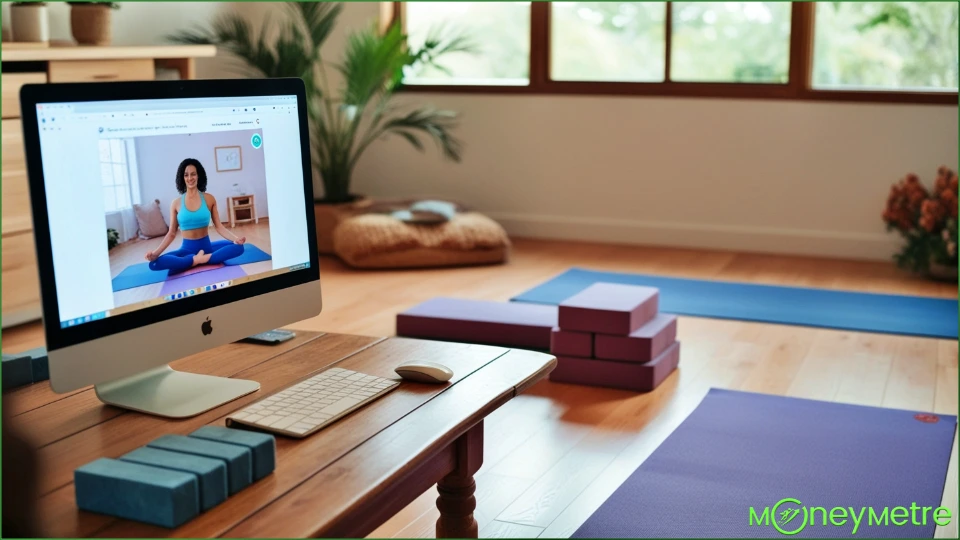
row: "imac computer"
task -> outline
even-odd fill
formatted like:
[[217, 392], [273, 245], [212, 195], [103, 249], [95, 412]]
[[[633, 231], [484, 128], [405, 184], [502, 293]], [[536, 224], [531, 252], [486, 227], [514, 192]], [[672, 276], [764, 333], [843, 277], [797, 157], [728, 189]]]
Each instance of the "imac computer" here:
[[300, 79], [270, 79], [24, 85], [21, 91], [22, 118], [51, 386], [59, 394], [94, 384], [98, 398], [107, 404], [168, 417], [190, 417], [259, 389], [258, 382], [175, 371], [168, 362], [320, 313], [321, 305], [305, 90]]

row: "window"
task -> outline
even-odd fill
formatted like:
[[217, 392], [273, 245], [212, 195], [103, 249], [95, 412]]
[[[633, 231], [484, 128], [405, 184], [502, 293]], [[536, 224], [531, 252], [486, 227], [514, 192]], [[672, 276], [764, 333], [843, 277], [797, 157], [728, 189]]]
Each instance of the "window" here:
[[429, 68], [420, 73], [409, 73], [404, 80], [405, 84], [475, 84], [498, 85], [527, 85], [529, 80], [530, 34], [530, 2], [409, 2], [406, 6], [406, 29], [410, 46], [418, 48], [435, 32], [456, 32], [460, 35], [466, 34], [477, 49], [477, 53], [453, 53], [443, 58], [442, 63], [447, 72], [434, 68]]
[[791, 15], [791, 4], [784, 2], [672, 2], [672, 23], [671, 80], [702, 82], [747, 82], [784, 84], [788, 82]]
[[551, 5], [551, 78], [555, 80], [584, 81], [665, 81], [665, 34], [666, 4], [661, 2], [558, 2]]
[[135, 159], [132, 145], [129, 141], [120, 139], [100, 139], [99, 144], [101, 174], [104, 190], [104, 210], [109, 213], [131, 208], [133, 204], [139, 203], [139, 193], [138, 182], [133, 182], [130, 173], [130, 160]]
[[414, 47], [439, 27], [470, 36], [478, 46], [479, 54], [464, 54], [441, 60], [448, 69], [406, 74], [404, 82], [408, 87], [455, 92], [498, 92], [564, 94], [608, 94], [933, 103], [957, 105], [958, 78], [958, 4], [954, 2], [428, 2], [391, 2]]
[[879, 2], [851, 3], [830, 2], [817, 5], [813, 81], [813, 88], [853, 89], [869, 89], [958, 90], [958, 4], [954, 2]]

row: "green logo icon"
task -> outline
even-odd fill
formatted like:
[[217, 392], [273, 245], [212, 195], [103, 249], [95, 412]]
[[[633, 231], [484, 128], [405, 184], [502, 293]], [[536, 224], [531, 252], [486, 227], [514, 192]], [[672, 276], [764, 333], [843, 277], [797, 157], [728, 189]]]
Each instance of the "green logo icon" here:
[[[808, 517], [806, 508], [799, 500], [792, 498], [784, 498], [776, 503], [772, 510], [772, 521], [776, 530], [782, 534], [787, 535], [793, 535], [798, 533], [806, 527]], [[788, 528], [789, 524], [803, 512], [803, 516], [798, 524], [794, 524], [793, 528]], [[796, 505], [800, 508], [791, 508], [784, 506], [788, 504]]]
[[260, 134], [256, 133], [254, 134], [253, 134], [251, 138], [251, 142], [252, 146], [256, 149], [259, 149], [262, 145], [262, 138]]

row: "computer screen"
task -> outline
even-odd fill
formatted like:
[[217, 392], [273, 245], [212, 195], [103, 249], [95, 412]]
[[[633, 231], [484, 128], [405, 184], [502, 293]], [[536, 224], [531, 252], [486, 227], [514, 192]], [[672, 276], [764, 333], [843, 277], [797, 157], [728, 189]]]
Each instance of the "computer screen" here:
[[309, 267], [311, 250], [305, 206], [304, 176], [296, 95], [37, 103], [36, 110], [60, 328], [66, 328], [170, 302], [244, 286], [250, 282]]

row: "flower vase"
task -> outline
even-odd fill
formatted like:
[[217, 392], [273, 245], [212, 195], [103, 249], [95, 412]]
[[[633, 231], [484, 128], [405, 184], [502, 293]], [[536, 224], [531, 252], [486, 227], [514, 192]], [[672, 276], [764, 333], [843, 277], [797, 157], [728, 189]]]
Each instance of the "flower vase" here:
[[956, 264], [952, 265], [938, 263], [931, 261], [926, 275], [931, 279], [939, 281], [958, 283], [958, 269]]

